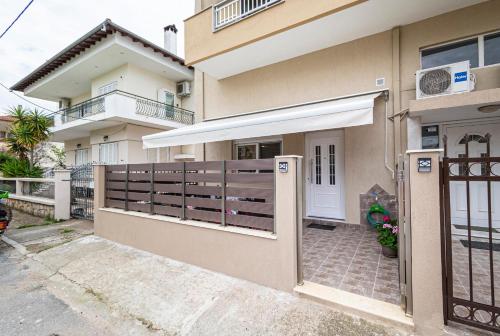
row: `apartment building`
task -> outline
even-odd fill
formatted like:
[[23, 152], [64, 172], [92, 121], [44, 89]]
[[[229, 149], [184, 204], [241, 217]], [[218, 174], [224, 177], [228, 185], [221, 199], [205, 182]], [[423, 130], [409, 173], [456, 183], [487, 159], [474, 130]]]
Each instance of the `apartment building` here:
[[68, 166], [77, 166], [94, 162], [111, 164], [116, 163], [152, 162], [175, 160], [175, 155], [181, 155], [181, 149], [149, 150], [143, 149], [141, 137], [147, 135], [192, 124], [194, 120], [193, 114], [194, 104], [190, 93], [194, 74], [193, 69], [185, 65], [184, 60], [177, 55], [177, 28], [171, 25], [164, 28], [165, 48], [154, 44], [116, 24], [108, 19], [94, 28], [15, 84], [11, 89], [23, 92], [26, 96], [59, 102], [60, 111], [55, 117], [55, 124], [52, 130], [52, 142], [63, 142], [66, 150]]
[[[500, 197], [498, 184], [479, 179], [498, 173], [490, 158], [500, 155], [500, 1], [461, 0], [425, 1], [372, 0], [368, 1], [242, 0], [211, 1], [196, 0], [196, 14], [186, 20], [185, 64], [194, 67], [196, 124], [142, 137], [147, 148], [194, 145], [196, 161], [264, 159], [285, 155], [303, 156], [303, 209], [304, 235], [301, 243], [304, 253], [301, 261], [306, 285], [313, 283], [356, 294], [400, 307], [409, 316], [415, 313], [415, 326], [438, 325], [450, 320], [498, 332], [498, 324], [491, 322], [499, 312], [490, 301], [497, 284], [480, 285], [473, 298], [473, 280], [481, 273], [473, 265], [484, 249], [468, 248], [463, 247], [484, 243], [491, 258], [491, 270], [496, 264], [493, 257], [494, 231], [500, 224], [498, 203], [490, 200]], [[442, 147], [447, 149], [446, 155], [464, 160], [447, 172], [459, 176], [448, 185], [449, 193], [442, 210], [450, 220], [448, 252], [441, 251], [442, 256], [456, 254], [459, 265], [443, 264], [452, 273], [412, 274], [412, 261], [417, 262], [411, 244], [410, 212], [404, 208], [429, 196], [423, 194], [411, 201], [405, 193], [403, 176], [410, 163], [405, 161], [406, 153], [419, 152], [442, 156]], [[367, 224], [367, 212], [374, 203], [380, 203], [401, 225], [399, 260], [381, 257], [375, 234]], [[425, 293], [411, 292], [414, 277], [443, 278], [443, 296], [428, 298]], [[480, 168], [467, 166], [472, 156], [486, 159]], [[313, 229], [311, 225], [337, 226], [330, 234]], [[430, 160], [419, 160], [419, 169], [431, 171]], [[441, 265], [441, 255], [433, 255], [429, 262]], [[441, 228], [438, 223], [432, 230], [436, 238]], [[479, 177], [470, 184], [468, 178], [476, 173]], [[439, 162], [433, 162], [433, 169], [439, 169]]]

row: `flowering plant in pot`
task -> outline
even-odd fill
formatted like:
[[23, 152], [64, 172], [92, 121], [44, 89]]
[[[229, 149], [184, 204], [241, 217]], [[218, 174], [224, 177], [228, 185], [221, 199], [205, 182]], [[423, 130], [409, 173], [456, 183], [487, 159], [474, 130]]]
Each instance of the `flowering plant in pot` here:
[[392, 219], [388, 216], [383, 216], [383, 224], [377, 224], [376, 228], [378, 233], [378, 240], [382, 247], [382, 252], [384, 256], [393, 258], [397, 257], [398, 245], [398, 238], [399, 226], [397, 225], [397, 221]]

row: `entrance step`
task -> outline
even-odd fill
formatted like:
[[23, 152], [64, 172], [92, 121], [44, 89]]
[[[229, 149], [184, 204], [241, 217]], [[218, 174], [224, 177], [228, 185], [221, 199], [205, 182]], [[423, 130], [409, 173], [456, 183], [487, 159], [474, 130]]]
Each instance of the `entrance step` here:
[[340, 311], [391, 327], [410, 333], [414, 332], [414, 326], [413, 319], [407, 316], [399, 306], [348, 292], [315, 283], [304, 281], [303, 285], [297, 286], [293, 289], [299, 296], [310, 299], [319, 303], [324, 304]]

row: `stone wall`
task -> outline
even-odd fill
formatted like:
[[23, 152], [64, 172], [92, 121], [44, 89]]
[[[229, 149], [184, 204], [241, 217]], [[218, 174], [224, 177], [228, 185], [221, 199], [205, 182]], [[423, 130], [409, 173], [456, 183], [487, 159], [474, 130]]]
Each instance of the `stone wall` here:
[[378, 203], [388, 211], [390, 212], [392, 220], [398, 218], [398, 210], [397, 197], [388, 193], [381, 187], [377, 183], [373, 187], [364, 194], [360, 194], [360, 220], [361, 224], [369, 225], [369, 224], [366, 218], [368, 211], [373, 203]]
[[54, 218], [54, 205], [49, 205], [32, 202], [27, 200], [13, 199], [10, 198], [6, 200], [7, 205], [8, 205], [14, 209], [22, 211], [35, 216], [43, 218], [48, 217]]

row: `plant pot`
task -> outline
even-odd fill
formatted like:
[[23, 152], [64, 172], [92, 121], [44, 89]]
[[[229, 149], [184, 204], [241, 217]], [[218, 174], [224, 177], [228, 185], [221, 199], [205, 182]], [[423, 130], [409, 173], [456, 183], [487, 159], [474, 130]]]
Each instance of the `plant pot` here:
[[382, 246], [382, 253], [385, 257], [392, 258], [396, 258], [398, 256], [397, 249], [393, 249], [385, 246]]

